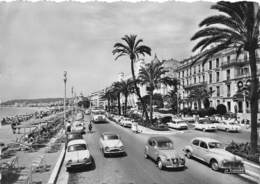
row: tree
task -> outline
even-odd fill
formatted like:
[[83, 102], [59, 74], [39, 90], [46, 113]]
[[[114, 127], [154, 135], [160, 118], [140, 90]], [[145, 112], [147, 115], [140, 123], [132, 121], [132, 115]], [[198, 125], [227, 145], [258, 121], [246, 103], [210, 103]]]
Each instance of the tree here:
[[172, 86], [177, 85], [178, 82], [177, 79], [168, 77], [164, 75], [168, 72], [163, 66], [163, 62], [160, 62], [155, 54], [155, 58], [151, 62], [140, 68], [139, 75], [139, 80], [141, 85], [146, 85], [146, 89], [150, 98], [150, 123], [152, 123], [153, 115], [153, 106], [152, 108], [153, 102], [153, 96], [154, 90], [160, 88], [160, 85], [163, 84], [168, 86]]
[[196, 101], [198, 104], [198, 110], [202, 109], [201, 108], [201, 101], [202, 101], [209, 98], [212, 94], [213, 92], [208, 90], [206, 86], [207, 85], [200, 85], [202, 86], [197, 86], [193, 87], [188, 91], [190, 91], [189, 94], [188, 98], [192, 101]]
[[88, 108], [90, 107], [90, 102], [88, 98], [84, 97], [83, 100], [79, 101], [78, 104], [79, 107]]
[[131, 79], [126, 79], [128, 80], [123, 80], [118, 83], [118, 87], [120, 88], [120, 92], [124, 95], [125, 99], [124, 106], [125, 106], [124, 110], [123, 114], [124, 112], [124, 116], [126, 116], [127, 106], [128, 102], [128, 98], [129, 94], [133, 93], [134, 83], [135, 82]]
[[177, 92], [177, 87], [169, 91], [165, 97], [166, 101], [168, 101], [169, 105], [170, 104], [173, 111], [173, 112], [177, 113], [178, 106], [179, 104], [178, 105]]
[[133, 81], [135, 81], [134, 85], [135, 89], [135, 91], [141, 103], [143, 109], [143, 113], [145, 114], [146, 119], [148, 119], [148, 114], [146, 108], [146, 106], [143, 101], [140, 93], [140, 89], [138, 87], [136, 82], [136, 78], [134, 68], [134, 63], [138, 61], [140, 55], [145, 56], [147, 53], [147, 55], [151, 55], [151, 48], [145, 45], [142, 45], [143, 40], [141, 39], [137, 39], [137, 35], [126, 35], [122, 38], [121, 39], [126, 43], [119, 43], [119, 42], [114, 44], [114, 48], [112, 52], [114, 54], [112, 55], [117, 55], [115, 59], [116, 60], [121, 57], [124, 56], [129, 56], [131, 64], [131, 70]]
[[121, 115], [121, 107], [120, 98], [120, 94], [122, 90], [122, 87], [120, 82], [114, 82], [112, 85], [112, 91], [113, 95], [117, 98], [118, 114]]
[[194, 62], [198, 61], [199, 59], [203, 59], [203, 62], [207, 61], [211, 56], [223, 50], [228, 48], [232, 48], [236, 49], [236, 59], [244, 51], [249, 52], [249, 63], [251, 71], [251, 92], [250, 96], [251, 118], [251, 148], [253, 155], [257, 150], [257, 140], [258, 142], [257, 125], [258, 102], [257, 95], [258, 83], [257, 74], [256, 55], [256, 51], [259, 47], [259, 32], [260, 12], [258, 3], [254, 2], [246, 2], [244, 1], [231, 3], [231, 2], [220, 1], [215, 4], [211, 8], [219, 11], [222, 14], [211, 16], [203, 20], [199, 25], [202, 29], [195, 33], [191, 40], [195, 40], [200, 39], [200, 41], [194, 46], [193, 51], [200, 49], [200, 50], [204, 52], [197, 57]]
[[117, 99], [116, 98], [114, 94], [113, 88], [111, 87], [107, 89], [104, 94], [101, 98], [104, 99], [106, 99], [108, 103], [107, 109], [109, 113], [111, 109], [111, 107], [112, 100], [113, 100]]
[[[153, 96], [152, 102], [154, 106], [155, 104], [158, 108], [162, 108], [163, 106], [163, 98], [161, 94], [157, 93], [156, 92]], [[149, 105], [150, 103], [150, 97], [149, 95], [145, 95], [144, 97], [143, 95], [143, 100], [146, 105]]]

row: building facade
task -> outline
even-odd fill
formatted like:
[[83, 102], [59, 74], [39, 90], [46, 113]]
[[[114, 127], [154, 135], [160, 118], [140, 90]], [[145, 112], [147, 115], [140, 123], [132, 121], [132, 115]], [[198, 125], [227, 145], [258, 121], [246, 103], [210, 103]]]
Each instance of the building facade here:
[[[182, 101], [180, 105], [181, 109], [187, 107], [191, 107], [191, 109], [198, 109], [198, 105], [196, 101], [191, 102], [188, 98], [190, 89], [203, 85], [207, 86], [208, 90], [212, 92], [210, 99], [209, 97], [210, 106], [216, 108], [220, 104], [224, 104], [228, 112], [237, 113], [240, 117], [242, 114], [244, 119], [250, 119], [250, 105], [248, 97], [245, 90], [241, 90], [244, 86], [250, 85], [250, 77], [251, 73], [249, 63], [249, 57], [247, 52], [243, 52], [237, 59], [236, 56], [236, 51], [233, 49], [228, 49], [215, 55], [207, 61], [203, 63], [201, 59], [195, 63], [193, 61], [196, 56], [180, 61], [180, 64], [175, 71], [178, 76], [180, 80], [180, 85], [179, 96], [181, 97]], [[260, 53], [258, 50], [257, 55], [257, 71], [258, 79], [260, 76]], [[202, 107], [203, 109], [203, 103], [201, 103]]]

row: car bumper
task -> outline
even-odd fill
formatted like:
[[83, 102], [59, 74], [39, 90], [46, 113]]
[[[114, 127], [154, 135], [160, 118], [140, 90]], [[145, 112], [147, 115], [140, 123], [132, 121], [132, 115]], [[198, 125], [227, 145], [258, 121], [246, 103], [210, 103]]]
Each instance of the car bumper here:
[[84, 166], [90, 166], [92, 163], [92, 161], [90, 160], [86, 162], [82, 161], [83, 162], [73, 162], [69, 164], [66, 164], [66, 168], [68, 169], [73, 168]]
[[174, 164], [170, 163], [166, 163], [165, 162], [164, 167], [169, 168], [181, 168], [185, 167], [185, 164], [177, 163]]
[[245, 168], [240, 168], [242, 167], [238, 168], [224, 167], [222, 168], [220, 168], [224, 170], [224, 173], [233, 174], [244, 174], [245, 172]]
[[107, 151], [104, 151], [105, 154], [121, 154], [125, 152], [125, 150], [111, 150]]

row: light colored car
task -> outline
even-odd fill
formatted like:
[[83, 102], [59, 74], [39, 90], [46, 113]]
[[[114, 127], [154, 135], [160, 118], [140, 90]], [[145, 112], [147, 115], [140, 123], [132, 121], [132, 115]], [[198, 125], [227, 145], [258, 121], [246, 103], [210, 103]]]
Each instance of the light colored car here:
[[76, 121], [78, 121], [83, 120], [84, 116], [82, 112], [80, 112], [76, 114], [76, 119], [75, 117]]
[[120, 124], [121, 126], [131, 128], [133, 123], [132, 124], [132, 120], [128, 118], [123, 118], [122, 120], [121, 118]]
[[92, 120], [94, 123], [103, 122], [107, 122], [106, 116], [104, 111], [100, 110], [94, 110], [96, 111], [92, 111]]
[[147, 142], [145, 146], [144, 153], [145, 158], [150, 158], [156, 162], [159, 169], [168, 168], [184, 168], [185, 166], [185, 160], [184, 156], [182, 156], [174, 149], [174, 145], [172, 141], [169, 138], [161, 136], [162, 137], [150, 137]]
[[119, 124], [123, 117], [118, 115], [114, 115], [113, 120], [117, 123]]
[[99, 142], [100, 148], [104, 155], [105, 156], [107, 156], [109, 154], [121, 154], [125, 153], [125, 149], [123, 144], [120, 138], [117, 134], [108, 132], [104, 132], [101, 136]]
[[85, 112], [86, 115], [89, 115], [90, 113], [90, 109], [86, 109]]
[[76, 139], [78, 140], [72, 140], [69, 142], [68, 143], [66, 151], [65, 162], [67, 170], [80, 166], [85, 166], [87, 167], [92, 165], [92, 158], [89, 151], [85, 140], [81, 139]]
[[219, 130], [223, 130], [229, 132], [239, 132], [241, 130], [241, 126], [238, 124], [234, 122], [236, 121], [226, 121], [228, 120], [224, 121], [226, 120], [223, 121], [218, 124], [217, 123], [217, 127]]
[[216, 124], [211, 122], [211, 121], [207, 119], [204, 119], [200, 120], [196, 122], [195, 122], [194, 126], [195, 125], [194, 129], [201, 130], [205, 132], [206, 131], [216, 131], [217, 129]]
[[167, 123], [166, 123], [170, 129], [171, 128], [180, 130], [184, 129], [188, 129], [188, 126], [186, 121], [181, 119], [173, 119], [173, 120]]
[[84, 122], [80, 121], [76, 121], [72, 123], [71, 128], [71, 132], [74, 133], [84, 133], [85, 129], [84, 124]]
[[216, 171], [220, 170], [224, 170], [225, 173], [245, 173], [245, 170], [242, 158], [231, 153], [225, 150], [223, 145], [218, 141], [214, 139], [203, 137], [199, 137], [192, 139], [190, 145], [186, 146], [184, 149], [184, 151], [188, 159], [189, 158], [194, 157], [208, 164], [212, 169]]

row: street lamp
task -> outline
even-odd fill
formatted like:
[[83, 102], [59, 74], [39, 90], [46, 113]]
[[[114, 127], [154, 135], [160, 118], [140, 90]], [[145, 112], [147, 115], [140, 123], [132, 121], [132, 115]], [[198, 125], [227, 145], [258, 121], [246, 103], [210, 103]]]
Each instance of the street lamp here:
[[64, 83], [64, 124], [65, 126], [66, 116], [66, 89], [67, 75], [67, 71], [64, 71], [64, 79], [63, 77]]

